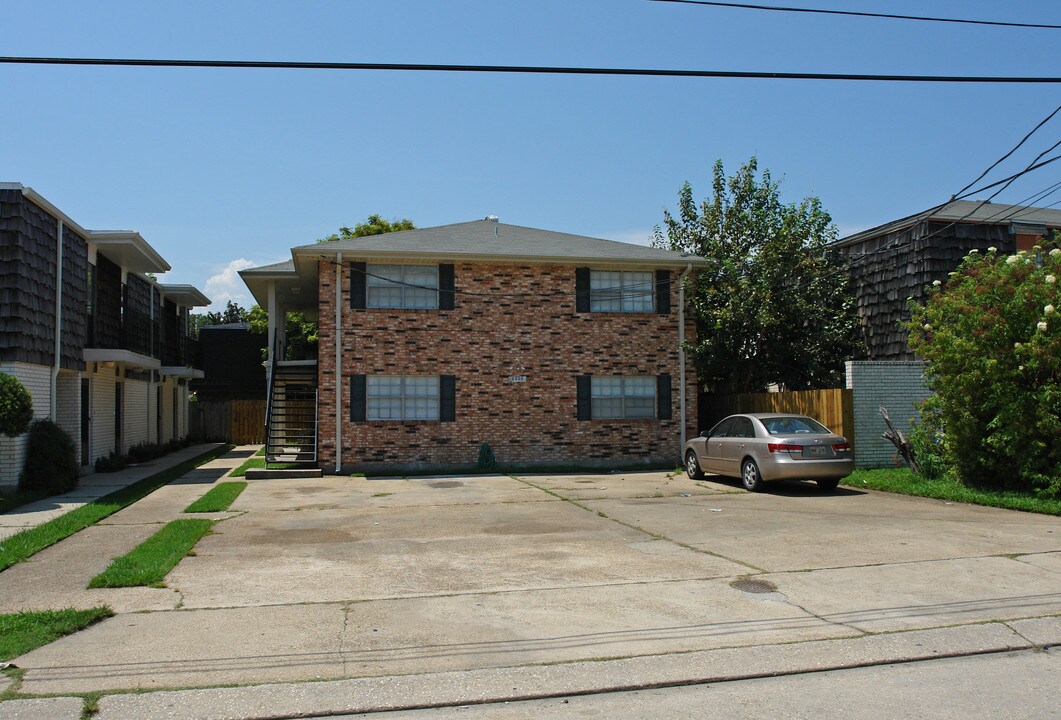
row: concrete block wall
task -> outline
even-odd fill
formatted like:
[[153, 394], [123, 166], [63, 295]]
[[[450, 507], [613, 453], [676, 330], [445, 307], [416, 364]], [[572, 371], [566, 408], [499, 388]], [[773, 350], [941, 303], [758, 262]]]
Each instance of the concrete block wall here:
[[847, 361], [846, 366], [846, 386], [853, 391], [855, 454], [856, 467], [867, 468], [895, 467], [895, 447], [881, 436], [887, 429], [880, 412], [881, 405], [886, 408], [895, 426], [905, 434], [911, 429], [911, 420], [919, 417], [915, 405], [932, 394], [924, 381], [925, 363], [914, 361]]
[[[50, 415], [52, 367], [25, 363], [2, 363], [0, 367], [0, 372], [17, 377], [32, 395], [34, 419], [46, 418]], [[17, 487], [18, 479], [24, 464], [28, 439], [28, 433], [15, 438], [0, 435], [0, 489], [10, 490]]]

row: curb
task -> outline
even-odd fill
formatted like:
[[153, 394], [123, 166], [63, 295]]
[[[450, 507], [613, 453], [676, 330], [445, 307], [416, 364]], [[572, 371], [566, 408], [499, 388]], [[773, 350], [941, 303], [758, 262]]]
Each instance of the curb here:
[[1056, 617], [863, 636], [855, 638], [723, 649], [668, 655], [585, 662], [339, 680], [103, 696], [96, 720], [164, 717], [174, 720], [270, 720], [415, 710], [544, 699], [723, 682], [1034, 649], [1061, 644], [1061, 618]]

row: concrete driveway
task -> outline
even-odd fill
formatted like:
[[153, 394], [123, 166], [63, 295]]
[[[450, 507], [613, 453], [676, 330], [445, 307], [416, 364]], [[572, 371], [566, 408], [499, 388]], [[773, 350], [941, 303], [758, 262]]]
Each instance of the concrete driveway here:
[[[48, 694], [403, 676], [632, 658], [679, 659], [722, 648], [739, 652], [803, 642], [877, 642], [877, 634], [926, 630], [954, 639], [954, 626], [1061, 615], [1061, 519], [845, 488], [823, 495], [812, 485], [779, 485], [751, 495], [727, 480], [697, 482], [660, 472], [600, 474], [371, 479], [254, 480], [215, 529], [166, 579], [168, 589], [94, 590], [91, 599], [121, 609], [116, 617], [19, 658], [23, 693]], [[188, 486], [171, 486], [149, 497], [151, 513], [129, 508], [96, 529], [75, 536], [0, 575], [0, 600], [5, 612], [68, 596], [123, 546], [117, 539], [124, 532], [132, 545], [187, 504]], [[39, 571], [54, 568], [58, 558], [68, 565], [66, 596], [49, 590]], [[1055, 620], [1037, 620], [1037, 643], [1060, 627]], [[166, 512], [166, 492], [175, 496]]]

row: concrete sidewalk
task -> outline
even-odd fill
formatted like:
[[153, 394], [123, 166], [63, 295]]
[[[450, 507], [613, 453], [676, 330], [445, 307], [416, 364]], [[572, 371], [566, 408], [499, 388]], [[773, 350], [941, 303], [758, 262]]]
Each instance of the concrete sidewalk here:
[[[90, 579], [104, 570], [113, 558], [125, 554], [156, 532], [161, 525], [180, 516], [185, 508], [256, 451], [258, 446], [243, 446], [203, 464], [131, 505], [62, 541], [5, 570], [0, 576], [0, 613], [73, 607], [84, 608], [106, 604], [118, 613], [150, 610], [173, 609], [181, 602], [178, 592], [164, 588], [87, 589]], [[73, 508], [210, 451], [219, 444], [205, 444], [190, 447], [150, 463], [116, 473], [92, 474], [94, 481], [83, 488], [84, 494], [77, 503], [55, 503], [50, 498], [53, 507], [27, 512], [24, 516], [45, 522]], [[214, 513], [209, 517], [226, 518], [231, 513]]]
[[138, 482], [149, 476], [169, 469], [219, 446], [219, 443], [204, 443], [190, 446], [170, 454], [111, 473], [89, 473], [81, 477], [77, 488], [65, 494], [39, 500], [0, 514], [0, 541], [21, 531], [42, 524], [106, 495]]

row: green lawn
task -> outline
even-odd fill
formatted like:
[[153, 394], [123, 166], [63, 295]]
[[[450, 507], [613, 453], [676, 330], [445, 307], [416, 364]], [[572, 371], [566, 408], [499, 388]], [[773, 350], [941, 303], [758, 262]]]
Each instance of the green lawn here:
[[[247, 460], [240, 466], [231, 472], [230, 477], [244, 477], [248, 469], [264, 469], [266, 466], [266, 461], [264, 457], [253, 456]], [[297, 463], [269, 463], [271, 469], [294, 469], [303, 467], [305, 466]]]
[[842, 482], [851, 487], [867, 487], [877, 490], [994, 507], [1061, 516], [1061, 499], [1040, 498], [1028, 493], [967, 487], [949, 479], [928, 479], [917, 475], [908, 469], [894, 469], [857, 470]]
[[90, 581], [88, 588], [150, 586], [161, 587], [163, 579], [211, 528], [213, 521], [205, 519], [180, 519], [169, 522], [160, 530], [124, 556], [116, 558], [105, 570]]
[[223, 482], [216, 485], [199, 499], [183, 511], [187, 513], [204, 513], [226, 511], [247, 486], [247, 482], [238, 481], [236, 482]]
[[78, 631], [114, 614], [109, 607], [96, 607], [88, 610], [79, 610], [69, 609], [53, 611], [36, 611], [0, 615], [0, 661], [6, 661], [49, 643], [61, 637]]
[[157, 489], [182, 476], [193, 469], [226, 452], [234, 446], [224, 445], [159, 473], [152, 475], [134, 484], [103, 497], [36, 527], [22, 531], [0, 542], [0, 571], [26, 559], [39, 551], [56, 543], [141, 499]]

